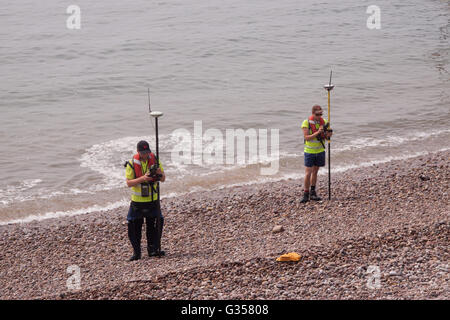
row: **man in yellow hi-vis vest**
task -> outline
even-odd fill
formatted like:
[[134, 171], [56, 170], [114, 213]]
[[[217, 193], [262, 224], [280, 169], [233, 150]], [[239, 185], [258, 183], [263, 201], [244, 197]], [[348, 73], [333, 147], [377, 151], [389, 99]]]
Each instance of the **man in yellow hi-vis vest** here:
[[[321, 106], [315, 104], [312, 108], [312, 114], [308, 119], [304, 120], [301, 127], [303, 131], [305, 145], [304, 150], [304, 163], [305, 167], [304, 190], [304, 194], [301, 203], [305, 203], [311, 199], [318, 201], [322, 199], [316, 194], [316, 185], [319, 168], [325, 166], [325, 139], [332, 137], [332, 132], [325, 130], [328, 121], [322, 118], [323, 112]], [[311, 186], [311, 192], [309, 189]]]
[[[165, 182], [165, 175], [160, 160], [156, 166], [156, 157], [151, 151], [148, 142], [144, 141], [140, 141], [137, 145], [137, 151], [132, 160], [125, 163], [126, 171], [126, 180], [127, 186], [131, 188], [131, 202], [127, 218], [128, 224], [128, 235], [133, 248], [134, 253], [130, 261], [141, 259], [141, 246], [142, 228], [144, 217], [146, 220], [147, 249], [149, 256], [157, 255], [156, 251], [159, 247], [162, 231], [164, 219], [157, 201], [158, 197], [156, 185], [156, 181]], [[160, 250], [160, 255], [165, 255], [164, 251]]]

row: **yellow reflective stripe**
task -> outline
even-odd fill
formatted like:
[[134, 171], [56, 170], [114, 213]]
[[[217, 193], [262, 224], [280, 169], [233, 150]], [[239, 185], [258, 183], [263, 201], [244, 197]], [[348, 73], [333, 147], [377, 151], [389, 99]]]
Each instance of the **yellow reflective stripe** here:
[[316, 139], [314, 140], [305, 141], [305, 145], [304, 152], [309, 153], [319, 153], [325, 150], [322, 144], [319, 140]]
[[[131, 194], [137, 196], [142, 197], [142, 192], [141, 194], [141, 192], [132, 191]], [[156, 192], [154, 189], [153, 193], [156, 194]], [[151, 194], [151, 191], [149, 191], [149, 194]], [[147, 197], [143, 197], [144, 198], [149, 198]]]
[[131, 200], [135, 202], [149, 202], [156, 201], [158, 198], [158, 196], [156, 192], [155, 191], [153, 195], [153, 199], [152, 201], [151, 196], [145, 197], [141, 197], [143, 196], [136, 195], [132, 193], [131, 196]]
[[317, 154], [323, 152], [325, 152], [325, 149], [323, 148], [315, 150], [316, 149], [310, 149], [305, 147], [304, 152], [305, 153], [313, 154]]
[[156, 201], [158, 197], [156, 190], [156, 186], [153, 192], [153, 200], [151, 198], [151, 190], [149, 190], [149, 195], [150, 196], [146, 197], [141, 196], [141, 188], [140, 184], [131, 188], [131, 200], [137, 202], [149, 202], [153, 201], [154, 200]]
[[324, 147], [320, 145], [321, 146], [306, 146], [306, 148], [313, 149], [321, 149]]
[[317, 146], [321, 146], [322, 145], [320, 141], [316, 140], [317, 141], [312, 140], [314, 141], [310, 141], [306, 140], [305, 145], [308, 146], [313, 147]]

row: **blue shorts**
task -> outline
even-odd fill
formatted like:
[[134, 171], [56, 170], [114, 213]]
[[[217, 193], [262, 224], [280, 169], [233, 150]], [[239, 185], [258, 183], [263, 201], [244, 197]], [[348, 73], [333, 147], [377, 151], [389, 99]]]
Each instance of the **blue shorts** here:
[[325, 151], [322, 152], [314, 154], [310, 153], [304, 153], [304, 165], [307, 167], [312, 167], [314, 166], [321, 167], [325, 166]]

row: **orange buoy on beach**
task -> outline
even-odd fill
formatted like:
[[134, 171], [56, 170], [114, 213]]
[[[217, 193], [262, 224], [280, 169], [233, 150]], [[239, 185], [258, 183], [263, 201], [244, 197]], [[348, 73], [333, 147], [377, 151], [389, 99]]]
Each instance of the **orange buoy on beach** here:
[[289, 252], [291, 253], [284, 254], [277, 258], [276, 261], [284, 262], [285, 261], [292, 261], [296, 262], [300, 260], [301, 256], [297, 253], [293, 252]]

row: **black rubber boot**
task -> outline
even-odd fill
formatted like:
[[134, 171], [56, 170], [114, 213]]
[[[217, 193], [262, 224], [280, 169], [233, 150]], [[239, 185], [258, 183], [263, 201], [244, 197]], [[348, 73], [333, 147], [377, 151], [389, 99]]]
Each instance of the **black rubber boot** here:
[[[157, 249], [160, 244], [163, 226], [164, 224], [164, 218], [160, 216], [159, 227], [159, 232], [157, 232], [157, 223], [156, 218], [147, 218], [146, 220], [147, 234], [146, 233], [147, 239], [147, 247], [148, 255], [151, 257], [158, 256]], [[161, 250], [160, 251], [160, 256], [164, 256], [165, 255], [165, 251]]]
[[[157, 250], [153, 251], [152, 251], [148, 253], [149, 257], [153, 257], [158, 256], [158, 253], [155, 251]], [[165, 256], [165, 251], [163, 250], [161, 250], [159, 256]]]
[[304, 192], [303, 198], [301, 199], [300, 203], [305, 203], [309, 201], [309, 192]]
[[141, 255], [140, 254], [136, 254], [136, 252], [129, 260], [129, 261], [133, 261], [141, 259]]
[[322, 200], [323, 199], [318, 196], [317, 195], [315, 190], [311, 190], [310, 197], [311, 200], [318, 201]]
[[132, 221], [128, 221], [128, 235], [134, 252], [133, 256], [129, 259], [129, 261], [133, 261], [141, 259], [141, 243], [142, 229], [143, 219], [137, 219]]

